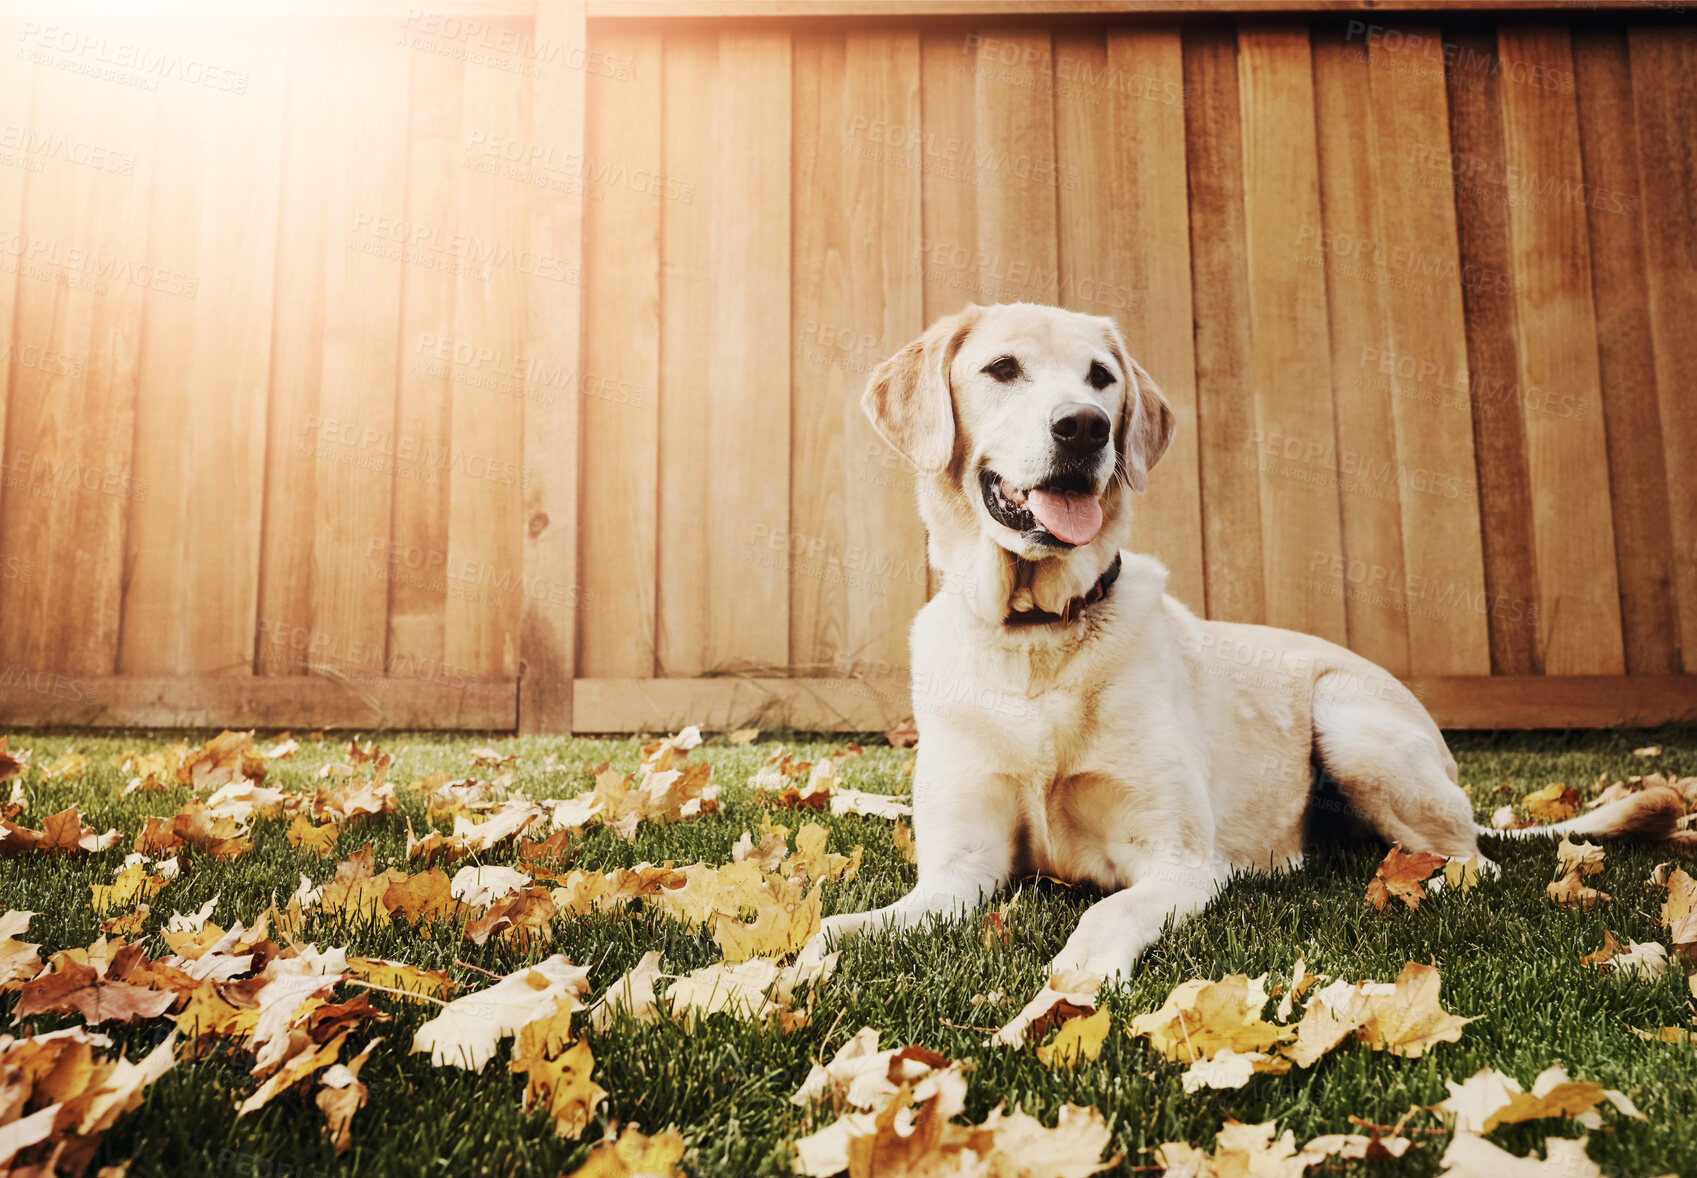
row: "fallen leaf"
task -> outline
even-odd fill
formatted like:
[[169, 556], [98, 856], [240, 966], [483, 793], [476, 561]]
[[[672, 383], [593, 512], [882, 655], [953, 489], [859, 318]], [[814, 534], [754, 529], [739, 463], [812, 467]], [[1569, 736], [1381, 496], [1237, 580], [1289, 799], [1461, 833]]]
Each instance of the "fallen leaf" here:
[[1553, 1117], [1576, 1117], [1589, 1128], [1600, 1128], [1601, 1120], [1594, 1110], [1606, 1101], [1624, 1116], [1647, 1120], [1624, 1094], [1596, 1083], [1572, 1081], [1561, 1066], [1552, 1066], [1536, 1077], [1531, 1093], [1526, 1092], [1513, 1077], [1486, 1067], [1463, 1083], [1445, 1080], [1450, 1096], [1433, 1108], [1455, 1118], [1455, 1128], [1461, 1132], [1484, 1134], [1499, 1125]]
[[36, 912], [13, 910], [0, 917], [0, 992], [11, 991], [38, 975], [44, 965], [37, 953], [41, 945], [19, 941], [15, 938], [25, 933], [31, 920]]
[[624, 1013], [639, 1021], [653, 1022], [661, 1015], [654, 984], [664, 976], [660, 970], [661, 952], [649, 950], [632, 969], [611, 984], [601, 998], [592, 1007], [590, 1015], [592, 1028], [603, 1033], [611, 1024], [617, 1014]]
[[337, 1154], [345, 1153], [351, 1143], [351, 1126], [354, 1115], [367, 1103], [368, 1087], [358, 1080], [358, 1075], [373, 1049], [384, 1040], [375, 1036], [346, 1064], [335, 1063], [323, 1073], [315, 1102], [326, 1117], [326, 1126]]
[[1585, 885], [1580, 871], [1574, 870], [1557, 880], [1546, 885], [1546, 893], [1549, 899], [1563, 907], [1588, 913], [1599, 902], [1611, 899], [1610, 895]]
[[1556, 848], [1558, 864], [1556, 874], [1557, 879], [1575, 871], [1584, 876], [1599, 874], [1604, 868], [1604, 849], [1599, 845], [1587, 842], [1573, 844], [1565, 834]]
[[912, 718], [885, 732], [885, 737], [891, 747], [901, 749], [915, 746], [918, 741], [918, 731]]
[[1088, 1016], [1072, 1018], [1062, 1023], [1059, 1031], [1049, 1043], [1036, 1047], [1036, 1055], [1045, 1066], [1070, 1071], [1074, 1070], [1079, 1062], [1096, 1060], [1100, 1054], [1111, 1023], [1110, 1012], [1104, 1008]]
[[332, 854], [340, 832], [339, 826], [333, 821], [318, 825], [307, 814], [296, 814], [285, 833], [290, 845], [314, 852], [323, 858]]
[[1579, 792], [1561, 783], [1553, 783], [1523, 797], [1522, 804], [1530, 817], [1540, 822], [1549, 823], [1564, 821], [1574, 816], [1577, 812], [1581, 799]]
[[1627, 974], [1636, 974], [1648, 980], [1657, 979], [1665, 973], [1668, 965], [1667, 950], [1658, 942], [1643, 943], [1632, 941], [1624, 948], [1610, 931], [1605, 928], [1603, 948], [1581, 957], [1580, 964], [1594, 966], [1603, 971], [1616, 971]]
[[557, 1137], [573, 1139], [581, 1137], [597, 1107], [606, 1101], [608, 1093], [591, 1079], [594, 1060], [586, 1038], [579, 1038], [571, 1048], [553, 1057], [532, 1052], [521, 1055], [516, 1052], [510, 1070], [526, 1074], [527, 1080], [523, 1106], [526, 1112], [540, 1109], [549, 1115]]
[[1382, 913], [1392, 897], [1400, 899], [1411, 909], [1416, 909], [1426, 894], [1422, 882], [1447, 865], [1446, 857], [1425, 852], [1407, 853], [1398, 845], [1393, 845], [1383, 861], [1379, 864], [1366, 892], [1366, 902]]
[[732, 730], [725, 735], [727, 743], [740, 746], [754, 743], [758, 738], [761, 729], [755, 727]]
[[1006, 1024], [993, 1035], [989, 1043], [1004, 1046], [1018, 1046], [1031, 1037], [1042, 1037], [1051, 1025], [1053, 1013], [1066, 1018], [1057, 1008], [1071, 1007], [1073, 1013], [1094, 1013], [1096, 997], [1104, 980], [1101, 976], [1080, 970], [1053, 973], [1042, 989]]
[[1164, 1142], [1154, 1154], [1169, 1178], [1300, 1178], [1308, 1169], [1336, 1155], [1347, 1159], [1400, 1158], [1411, 1146], [1410, 1140], [1399, 1137], [1369, 1137], [1353, 1134], [1338, 1134], [1316, 1137], [1298, 1150], [1293, 1132], [1288, 1129], [1275, 1137], [1277, 1123], [1243, 1124], [1229, 1120], [1220, 1129], [1212, 1155], [1183, 1142]]
[[895, 844], [902, 854], [905, 861], [911, 865], [916, 864], [917, 860], [917, 850], [911, 829], [904, 823], [898, 822], [892, 830], [892, 837]]
[[1550, 1137], [1545, 1139], [1546, 1155], [1542, 1160], [1534, 1156], [1519, 1157], [1471, 1133], [1457, 1132], [1440, 1160], [1444, 1168], [1441, 1178], [1602, 1178], [1602, 1170], [1586, 1153], [1587, 1138], [1573, 1139]]
[[177, 997], [173, 992], [155, 990], [122, 982], [103, 979], [96, 969], [56, 953], [50, 963], [51, 972], [45, 972], [22, 984], [14, 1014], [14, 1021], [45, 1013], [77, 1013], [91, 1026], [107, 1021], [130, 1023], [141, 1019], [158, 1017], [175, 1004]]
[[1293, 1042], [1280, 1048], [1281, 1053], [1299, 1066], [1309, 1067], [1349, 1036], [1372, 1050], [1385, 1050], [1414, 1059], [1439, 1042], [1457, 1042], [1468, 1019], [1445, 1012], [1439, 1003], [1440, 974], [1436, 969], [1410, 961], [1392, 984], [1335, 982], [1319, 990], [1308, 1001]]
[[605, 1140], [596, 1146], [583, 1166], [567, 1178], [688, 1178], [676, 1167], [685, 1150], [685, 1141], [677, 1129], [670, 1128], [648, 1138], [634, 1125], [626, 1125], [616, 1140]]
[[529, 967], [519, 969], [491, 987], [465, 995], [447, 1004], [439, 1015], [420, 1026], [412, 1042], [412, 1052], [430, 1051], [433, 1066], [454, 1066], [480, 1073], [492, 1057], [497, 1043], [534, 1018], [550, 1016], [561, 997], [581, 998], [587, 991], [587, 968], [575, 966], [557, 954]]
[[1134, 1037], [1147, 1037], [1155, 1049], [1168, 1060], [1193, 1063], [1199, 1059], [1210, 1059], [1226, 1048], [1238, 1054], [1255, 1053], [1262, 1057], [1260, 1070], [1278, 1072], [1289, 1070], [1289, 1061], [1273, 1053], [1297, 1035], [1296, 1030], [1264, 1021], [1260, 1015], [1269, 997], [1265, 988], [1266, 974], [1253, 979], [1237, 973], [1218, 981], [1192, 979], [1175, 988], [1159, 1010], [1133, 1018], [1128, 1032]]

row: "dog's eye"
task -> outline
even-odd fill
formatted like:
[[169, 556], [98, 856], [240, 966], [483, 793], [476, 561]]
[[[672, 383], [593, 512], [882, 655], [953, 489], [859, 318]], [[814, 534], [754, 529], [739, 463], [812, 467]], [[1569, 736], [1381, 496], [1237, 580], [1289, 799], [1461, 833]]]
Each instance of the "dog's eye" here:
[[1099, 362], [1092, 362], [1087, 375], [1087, 381], [1095, 389], [1099, 391], [1114, 383], [1116, 379], [1110, 371]]
[[1017, 360], [1011, 356], [1003, 356], [986, 366], [982, 371], [1001, 383], [1008, 383], [1020, 377], [1022, 370]]

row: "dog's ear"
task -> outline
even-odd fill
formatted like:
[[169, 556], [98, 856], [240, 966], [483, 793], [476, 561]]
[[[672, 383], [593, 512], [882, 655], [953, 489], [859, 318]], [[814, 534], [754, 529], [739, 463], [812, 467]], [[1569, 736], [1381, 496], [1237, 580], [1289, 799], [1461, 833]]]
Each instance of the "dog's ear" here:
[[1125, 383], [1125, 392], [1115, 432], [1119, 468], [1131, 490], [1142, 493], [1145, 489], [1149, 471], [1166, 451], [1175, 430], [1176, 418], [1164, 395], [1145, 369], [1131, 356], [1117, 327], [1110, 318], [1106, 326], [1109, 348], [1120, 364]]
[[862, 398], [862, 407], [881, 438], [927, 475], [936, 475], [946, 468], [954, 451], [955, 421], [949, 371], [954, 357], [979, 317], [980, 307], [970, 306], [958, 313], [941, 319], [874, 370]]

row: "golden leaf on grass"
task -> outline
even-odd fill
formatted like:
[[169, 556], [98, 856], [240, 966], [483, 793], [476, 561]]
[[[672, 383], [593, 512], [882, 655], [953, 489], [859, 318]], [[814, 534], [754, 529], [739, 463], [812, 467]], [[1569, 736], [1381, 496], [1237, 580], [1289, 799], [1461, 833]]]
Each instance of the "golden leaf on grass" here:
[[38, 831], [17, 825], [8, 820], [0, 820], [0, 854], [31, 850], [72, 854], [104, 851], [116, 845], [122, 837], [115, 828], [102, 835], [81, 825], [79, 807], [74, 806], [43, 819], [43, 830]]
[[176, 776], [179, 783], [192, 786], [196, 789], [215, 789], [239, 778], [263, 780], [266, 773], [263, 759], [252, 745], [253, 733], [226, 730], [199, 748], [185, 751], [176, 767]]
[[19, 941], [15, 939], [26, 932], [35, 912], [13, 910], [0, 917], [0, 993], [14, 990], [35, 976], [44, 968], [38, 952], [41, 945]]
[[[1690, 1029], [1670, 1026], [1661, 1028], [1653, 1033], [1628, 1027], [1634, 1034], [1645, 1041], [1658, 1042], [1688, 1047], [1697, 1046], [1697, 1031]], [[1693, 989], [1697, 991], [1697, 983], [1693, 983]], [[1697, 992], [1692, 996], [1697, 999]]]
[[1110, 1026], [1111, 1018], [1109, 1010], [1101, 1009], [1091, 1015], [1069, 1019], [1062, 1024], [1060, 1030], [1051, 1041], [1036, 1048], [1036, 1055], [1045, 1066], [1071, 1071], [1082, 1061], [1094, 1061], [1100, 1056]]
[[1641, 943], [1632, 941], [1624, 948], [1610, 931], [1605, 928], [1603, 948], [1579, 958], [1581, 964], [1594, 966], [1601, 970], [1640, 975], [1650, 981], [1665, 974], [1668, 964], [1667, 951], [1659, 942]]
[[451, 895], [451, 881], [445, 873], [438, 869], [432, 869], [398, 879], [392, 877], [382, 901], [392, 914], [398, 914], [415, 928], [433, 921], [446, 921], [456, 918], [461, 904]]
[[676, 1167], [686, 1149], [684, 1138], [676, 1128], [669, 1128], [651, 1137], [644, 1136], [635, 1125], [626, 1125], [616, 1140], [605, 1140], [596, 1146], [583, 1166], [567, 1178], [688, 1178]]
[[1557, 880], [1546, 885], [1546, 893], [1549, 899], [1562, 907], [1580, 911], [1588, 912], [1599, 902], [1611, 899], [1611, 895], [1585, 885], [1580, 871], [1574, 869]]
[[1440, 1160], [1445, 1167], [1441, 1178], [1602, 1178], [1602, 1170], [1586, 1153], [1587, 1138], [1571, 1139], [1549, 1137], [1545, 1138], [1546, 1156], [1542, 1160], [1535, 1156], [1519, 1157], [1472, 1133], [1457, 1132]]
[[1572, 1081], [1560, 1065], [1548, 1068], [1535, 1079], [1531, 1092], [1527, 1093], [1513, 1077], [1486, 1067], [1463, 1083], [1445, 1080], [1450, 1096], [1432, 1108], [1454, 1117], [1457, 1131], [1486, 1134], [1498, 1125], [1552, 1117], [1575, 1117], [1590, 1129], [1600, 1128], [1601, 1120], [1596, 1107], [1606, 1101], [1624, 1116], [1648, 1120], [1623, 1093], [1594, 1082]]
[[651, 1022], [661, 1016], [654, 985], [664, 976], [660, 969], [661, 952], [649, 950], [632, 969], [613, 982], [591, 1009], [591, 1025], [598, 1032], [605, 1031], [616, 1015], [622, 1012], [640, 1021]]
[[789, 829], [780, 825], [769, 825], [763, 821], [761, 843], [754, 844], [752, 833], [745, 830], [732, 850], [732, 862], [753, 862], [764, 872], [776, 872], [789, 853], [787, 838]]
[[1475, 855], [1464, 858], [1452, 858], [1447, 861], [1442, 872], [1445, 886], [1454, 893], [1464, 895], [1472, 890], [1478, 884], [1480, 877], [1480, 857]]
[[855, 879], [862, 860], [863, 847], [857, 845], [850, 856], [827, 852], [828, 831], [818, 823], [807, 822], [796, 833], [796, 852], [787, 858], [782, 865], [783, 873], [790, 876], [804, 875], [811, 880], [841, 880], [845, 882]]
[[20, 777], [28, 767], [31, 755], [30, 751], [26, 750], [15, 753], [9, 751], [7, 745], [8, 737], [0, 735], [0, 783]]
[[688, 879], [687, 872], [670, 867], [642, 863], [633, 868], [617, 868], [604, 874], [577, 869], [568, 874], [561, 885], [553, 889], [554, 902], [564, 911], [580, 915], [593, 911], [610, 911], [635, 900], [661, 896], [668, 891], [684, 887]]
[[814, 1065], [801, 1086], [789, 1099], [793, 1105], [804, 1107], [823, 1099], [834, 1113], [851, 1106], [860, 1109], [879, 1109], [898, 1094], [950, 1066], [950, 1061], [941, 1054], [919, 1046], [879, 1049], [880, 1031], [871, 1027], [864, 1027], [838, 1050], [829, 1063]]
[[895, 844], [902, 854], [906, 862], [911, 865], [917, 863], [917, 850], [911, 828], [904, 823], [898, 822], [892, 830], [892, 837]]
[[464, 995], [447, 1004], [438, 1016], [421, 1025], [413, 1039], [412, 1052], [430, 1051], [433, 1066], [455, 1066], [480, 1073], [493, 1054], [497, 1043], [535, 1018], [552, 1016], [561, 997], [581, 998], [588, 991], [587, 968], [576, 966], [557, 954], [529, 967], [521, 968], [489, 988]]
[[331, 855], [341, 830], [334, 821], [317, 826], [306, 814], [296, 814], [287, 829], [286, 836], [291, 845], [317, 853], [322, 858]]
[[1642, 758], [1653, 758], [1661, 756], [1663, 752], [1662, 746], [1655, 745], [1636, 748], [1632, 751], [1632, 755]]
[[1169, 1060], [1188, 1062], [1211, 1058], [1227, 1047], [1237, 1054], [1260, 1053], [1257, 1070], [1278, 1073], [1289, 1069], [1289, 1061], [1269, 1053], [1296, 1036], [1295, 1030], [1262, 1020], [1261, 1013], [1269, 997], [1265, 987], [1266, 974], [1253, 979], [1239, 973], [1217, 981], [1195, 978], [1176, 987], [1159, 1010], [1133, 1018], [1128, 1033], [1148, 1038], [1154, 1048]]
[[801, 987], [814, 985], [833, 972], [838, 956], [834, 952], [815, 965], [792, 964], [786, 967], [769, 958], [757, 958], [734, 965], [716, 963], [676, 979], [661, 1000], [671, 1016], [692, 1023], [718, 1012], [753, 1021], [784, 1018]]
[[757, 726], [732, 730], [726, 733], [725, 738], [728, 744], [741, 746], [753, 744], [757, 739], [761, 731]]
[[1558, 864], [1556, 874], [1557, 879], [1575, 870], [1584, 877], [1600, 873], [1604, 868], [1604, 850], [1601, 846], [1588, 842], [1573, 844], [1565, 834], [1556, 848]]
[[748, 924], [723, 916], [713, 922], [713, 937], [727, 963], [733, 963], [763, 956], [782, 956], [798, 951], [820, 929], [822, 921], [822, 902], [817, 885], [810, 889], [799, 879], [780, 880], [768, 879], [754, 896], [755, 919]]
[[74, 752], [66, 752], [49, 764], [38, 766], [44, 780], [59, 781], [78, 779], [82, 777], [86, 769], [87, 759], [84, 755]]
[[598, 1106], [605, 1102], [608, 1093], [592, 1080], [593, 1057], [586, 1038], [579, 1038], [571, 1048], [551, 1057], [535, 1053], [515, 1054], [511, 1064], [511, 1071], [526, 1074], [527, 1080], [524, 1101], [525, 1112], [540, 1109], [550, 1115], [556, 1136], [573, 1139], [581, 1137]]
[[117, 872], [113, 885], [90, 885], [92, 907], [97, 914], [104, 915], [118, 909], [132, 907], [143, 899], [150, 898], [162, 890], [168, 881], [161, 875], [149, 875], [142, 863], [136, 863]]
[[[0, 1039], [0, 1076], [6, 1077], [6, 1099], [13, 1118], [0, 1133], [0, 1172], [47, 1175], [62, 1172], [81, 1172], [69, 1166], [75, 1159], [92, 1159], [101, 1139], [119, 1117], [141, 1105], [147, 1088], [175, 1064], [176, 1038], [172, 1034], [140, 1060], [102, 1059], [94, 1054], [95, 1048], [110, 1046], [110, 1040], [79, 1026], [39, 1036]], [[35, 1109], [28, 1115], [20, 1115], [25, 1108]]]
[[1306, 1005], [1303, 1019], [1297, 1024], [1295, 1041], [1281, 1048], [1282, 1053], [1301, 1067], [1311, 1067], [1319, 1058], [1351, 1036], [1370, 1049], [1416, 1058], [1439, 1042], [1457, 1042], [1468, 1019], [1445, 1012], [1438, 1001], [1442, 975], [1434, 968], [1411, 962], [1406, 964], [1394, 983], [1350, 983], [1339, 981], [1318, 990]]
[[281, 1062], [281, 1066], [263, 1082], [255, 1092], [238, 1106], [238, 1118], [263, 1107], [276, 1097], [310, 1075], [335, 1063], [341, 1048], [349, 1032], [343, 1029], [329, 1041], [321, 1046], [308, 1038], [297, 1044], [290, 1044], [297, 1049]]
[[135, 910], [104, 920], [100, 923], [101, 932], [106, 935], [124, 937], [140, 937], [143, 933], [145, 922], [151, 911], [150, 906], [144, 903], [138, 905]]
[[1212, 1155], [1184, 1142], [1166, 1142], [1157, 1149], [1155, 1157], [1170, 1178], [1299, 1178], [1309, 1169], [1334, 1156], [1350, 1159], [1382, 1160], [1399, 1158], [1412, 1146], [1410, 1140], [1400, 1137], [1371, 1137], [1355, 1134], [1334, 1134], [1315, 1138], [1298, 1150], [1293, 1132], [1287, 1129], [1276, 1137], [1276, 1123], [1248, 1124], [1229, 1121], [1220, 1129]]
[[552, 942], [551, 924], [558, 909], [548, 889], [540, 887], [529, 887], [496, 900], [483, 915], [467, 923], [465, 930], [466, 939], [482, 946], [492, 935], [499, 935], [503, 943], [519, 952], [526, 952], [537, 945]]
[[1662, 925], [1667, 928], [1673, 952], [1690, 966], [1697, 967], [1697, 880], [1680, 868], [1675, 867], [1670, 870], [1664, 865], [1658, 867], [1652, 875], [1651, 884], [1667, 888], [1668, 895], [1661, 907], [1660, 917]]
[[412, 964], [376, 958], [350, 957], [347, 961], [346, 973], [348, 977], [367, 981], [391, 993], [400, 992], [397, 996], [415, 996], [412, 1000], [423, 1003], [432, 998], [443, 998], [455, 989], [456, 985], [445, 972], [438, 970], [427, 970]]
[[1523, 828], [1529, 824], [1519, 819], [1512, 805], [1504, 805], [1493, 811], [1490, 821], [1492, 829], [1507, 830]]
[[351, 1127], [354, 1116], [367, 1102], [368, 1088], [357, 1076], [373, 1050], [383, 1039], [375, 1036], [346, 1064], [335, 1063], [323, 1073], [315, 1102], [326, 1117], [326, 1126], [337, 1154], [345, 1153], [351, 1142]]
[[1382, 913], [1392, 897], [1400, 899], [1411, 909], [1417, 909], [1426, 892], [1421, 883], [1447, 864], [1445, 856], [1425, 852], [1407, 853], [1398, 845], [1393, 845], [1383, 861], [1379, 864], [1366, 892], [1366, 902]]
[[1004, 1046], [1016, 1046], [1032, 1038], [1041, 1038], [1054, 1026], [1067, 1018], [1094, 1013], [1096, 997], [1104, 979], [1099, 975], [1080, 970], [1053, 973], [1042, 989], [1005, 1025], [992, 1036], [988, 1043]]
[[1181, 1076], [1182, 1087], [1187, 1095], [1203, 1088], [1220, 1089], [1236, 1089], [1245, 1086], [1253, 1075], [1259, 1072], [1276, 1072], [1288, 1069], [1288, 1062], [1281, 1067], [1275, 1066], [1280, 1062], [1260, 1051], [1236, 1052], [1228, 1047], [1220, 1049], [1212, 1058], [1198, 1057]]
[[1573, 817], [1577, 811], [1581, 800], [1579, 792], [1561, 783], [1552, 784], [1526, 795], [1521, 800], [1528, 815], [1538, 821], [1548, 823], [1564, 821]]

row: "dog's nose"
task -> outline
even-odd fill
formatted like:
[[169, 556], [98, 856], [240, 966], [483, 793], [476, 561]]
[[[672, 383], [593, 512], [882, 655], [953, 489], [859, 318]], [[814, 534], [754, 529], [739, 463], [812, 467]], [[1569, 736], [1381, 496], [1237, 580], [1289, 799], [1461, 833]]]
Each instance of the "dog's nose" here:
[[1111, 431], [1111, 423], [1107, 414], [1099, 407], [1086, 403], [1067, 403], [1056, 407], [1050, 417], [1051, 434], [1061, 448], [1074, 455], [1085, 456], [1100, 450], [1108, 441]]

